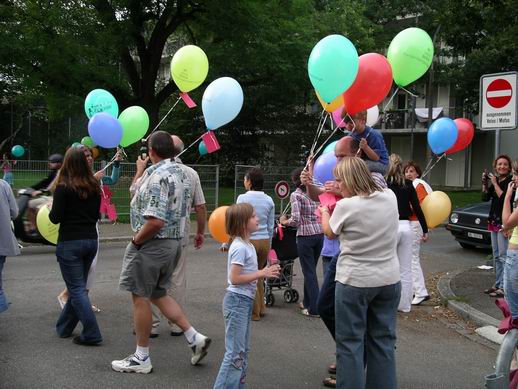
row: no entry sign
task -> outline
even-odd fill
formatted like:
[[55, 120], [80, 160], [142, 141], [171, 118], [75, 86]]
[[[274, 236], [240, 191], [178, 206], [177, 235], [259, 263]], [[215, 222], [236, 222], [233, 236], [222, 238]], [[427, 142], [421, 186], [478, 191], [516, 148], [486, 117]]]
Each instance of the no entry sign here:
[[517, 126], [517, 109], [518, 99], [516, 98], [517, 86], [517, 72], [508, 72], [504, 73], [492, 74], [482, 76], [480, 80], [480, 128], [484, 130], [509, 129], [515, 129]]

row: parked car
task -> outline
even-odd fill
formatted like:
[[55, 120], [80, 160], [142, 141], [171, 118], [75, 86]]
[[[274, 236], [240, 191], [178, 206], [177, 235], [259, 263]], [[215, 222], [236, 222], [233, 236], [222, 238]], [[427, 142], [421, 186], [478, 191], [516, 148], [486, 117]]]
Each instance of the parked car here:
[[487, 228], [487, 222], [490, 209], [490, 202], [482, 202], [455, 209], [453, 211], [450, 216], [449, 221], [446, 227], [463, 248], [469, 248], [478, 247], [487, 249], [491, 248], [491, 244], [490, 233]]

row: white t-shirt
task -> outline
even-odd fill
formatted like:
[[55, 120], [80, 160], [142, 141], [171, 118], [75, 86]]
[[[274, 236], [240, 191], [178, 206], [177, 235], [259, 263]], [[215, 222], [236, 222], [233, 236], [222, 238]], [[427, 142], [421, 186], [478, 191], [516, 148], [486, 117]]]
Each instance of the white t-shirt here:
[[340, 247], [340, 253], [337, 263], [335, 280], [341, 283], [357, 287], [376, 287], [390, 285], [396, 283], [400, 280], [399, 265], [397, 254], [397, 234], [399, 222], [399, 217], [396, 197], [391, 190], [386, 189], [381, 192], [375, 192], [367, 197], [356, 196], [338, 201], [330, 219], [330, 226], [334, 234], [339, 235]]
[[230, 282], [230, 270], [232, 264], [236, 264], [242, 267], [241, 273], [244, 274], [253, 273], [258, 271], [257, 255], [254, 246], [250, 243], [246, 242], [240, 238], [236, 237], [231, 243], [228, 254], [228, 265], [227, 269], [228, 279], [228, 290], [232, 292], [245, 295], [253, 299], [256, 292], [257, 280], [247, 283], [235, 285]]

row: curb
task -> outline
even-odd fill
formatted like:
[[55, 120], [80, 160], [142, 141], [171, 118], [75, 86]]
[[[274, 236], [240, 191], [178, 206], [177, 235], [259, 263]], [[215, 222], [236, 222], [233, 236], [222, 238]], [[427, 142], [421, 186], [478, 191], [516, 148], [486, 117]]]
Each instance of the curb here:
[[441, 299], [446, 306], [460, 315], [461, 317], [474, 323], [479, 327], [491, 326], [498, 327], [500, 322], [500, 321], [474, 308], [468, 304], [460, 301], [455, 301], [456, 296], [451, 288], [451, 280], [466, 270], [458, 270], [453, 272], [449, 272], [440, 278], [437, 285], [437, 289]]
[[[129, 235], [127, 236], [109, 237], [105, 237], [99, 238], [99, 241], [102, 242], [114, 242], [127, 241], [131, 241], [132, 237], [133, 236]], [[191, 238], [195, 237], [196, 234], [194, 233], [190, 233], [189, 237]], [[211, 236], [210, 233], [205, 233], [204, 236], [206, 238]]]

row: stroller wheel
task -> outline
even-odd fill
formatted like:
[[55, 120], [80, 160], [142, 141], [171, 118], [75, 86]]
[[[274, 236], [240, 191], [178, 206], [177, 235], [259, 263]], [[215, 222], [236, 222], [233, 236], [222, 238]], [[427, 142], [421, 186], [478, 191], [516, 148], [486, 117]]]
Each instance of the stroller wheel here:
[[275, 300], [274, 295], [270, 293], [270, 294], [265, 295], [264, 299], [265, 301], [265, 305], [268, 306], [273, 306], [275, 302]]
[[292, 290], [286, 290], [284, 293], [284, 300], [287, 304], [288, 303], [292, 302], [293, 297], [291, 291]]
[[293, 289], [291, 291], [292, 298], [291, 301], [292, 303], [296, 303], [299, 299], [299, 292], [298, 294], [297, 290]]

